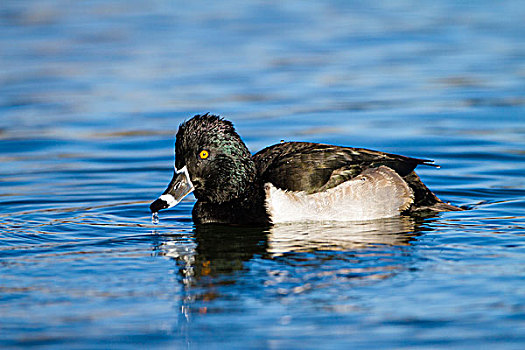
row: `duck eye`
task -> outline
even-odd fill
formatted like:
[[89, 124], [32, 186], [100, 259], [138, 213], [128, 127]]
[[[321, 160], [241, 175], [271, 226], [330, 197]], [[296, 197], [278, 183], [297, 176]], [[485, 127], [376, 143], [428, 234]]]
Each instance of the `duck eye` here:
[[210, 153], [206, 150], [202, 150], [199, 154], [199, 156], [201, 159], [205, 159], [208, 158], [209, 154]]

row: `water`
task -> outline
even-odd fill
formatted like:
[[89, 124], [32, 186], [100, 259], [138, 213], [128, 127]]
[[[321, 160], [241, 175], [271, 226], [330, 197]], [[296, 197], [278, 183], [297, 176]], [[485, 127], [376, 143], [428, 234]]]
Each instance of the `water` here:
[[[525, 345], [524, 227], [525, 223], [525, 46], [523, 41], [525, 6], [521, 1], [437, 2], [394, 1], [382, 6], [359, 1], [216, 2], [132, 1], [4, 1], [0, 5], [0, 348], [125, 348], [142, 343], [151, 348], [391, 349], [396, 348], [522, 349]], [[350, 224], [309, 224], [281, 225], [268, 229], [232, 227], [195, 227], [191, 221], [192, 195], [162, 215], [159, 224], [152, 223], [148, 205], [163, 192], [173, 173], [173, 141], [179, 123], [193, 114], [209, 111], [230, 118], [253, 152], [281, 140], [303, 140], [357, 146], [436, 160], [442, 168], [420, 167], [421, 178], [443, 199], [472, 209], [464, 212], [445, 213], [429, 218], [402, 218]]]
[[159, 223], [159, 219], [158, 212], [153, 212], [152, 214], [152, 218], [151, 220], [153, 224], [157, 224]]

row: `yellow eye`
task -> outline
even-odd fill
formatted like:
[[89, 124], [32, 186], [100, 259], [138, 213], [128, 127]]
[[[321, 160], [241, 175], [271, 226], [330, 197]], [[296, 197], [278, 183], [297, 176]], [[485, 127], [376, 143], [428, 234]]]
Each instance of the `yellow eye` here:
[[210, 153], [206, 150], [202, 150], [199, 154], [199, 155], [201, 159], [204, 159], [208, 158], [209, 154]]

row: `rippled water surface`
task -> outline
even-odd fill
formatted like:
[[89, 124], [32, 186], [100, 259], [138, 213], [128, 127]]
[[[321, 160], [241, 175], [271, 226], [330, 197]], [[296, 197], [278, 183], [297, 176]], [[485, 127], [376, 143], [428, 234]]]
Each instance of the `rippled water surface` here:
[[[397, 348], [525, 349], [525, 105], [525, 5], [519, 1], [394, 1], [385, 6], [363, 1], [219, 1], [188, 2], [176, 1], [2, 1], [0, 5], [0, 348], [36, 346], [47, 348], [125, 348], [142, 343], [151, 348], [389, 349]], [[192, 195], [170, 211], [161, 212], [159, 224], [153, 226], [147, 205], [163, 191], [172, 174], [174, 134], [179, 123], [193, 114], [210, 111], [230, 118], [253, 152], [282, 139], [312, 141], [363, 147], [436, 160], [443, 168], [419, 167], [419, 175], [442, 199], [471, 209], [423, 218], [403, 217], [371, 222], [278, 225], [268, 229], [212, 226], [195, 227], [191, 221]]]

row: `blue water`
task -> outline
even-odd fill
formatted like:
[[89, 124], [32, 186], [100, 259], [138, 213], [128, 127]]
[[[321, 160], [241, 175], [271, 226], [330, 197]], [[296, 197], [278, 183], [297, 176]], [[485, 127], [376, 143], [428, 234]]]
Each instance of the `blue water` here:
[[[141, 344], [150, 348], [227, 349], [350, 349], [525, 348], [525, 40], [525, 4], [521, 1], [395, 1], [381, 4], [365, 1], [200, 1], [116, 1], [4, 0], [0, 5], [0, 348], [127, 348]], [[231, 227], [195, 227], [191, 221], [192, 195], [173, 209], [161, 213], [159, 225], [153, 225], [147, 205], [164, 190], [172, 175], [174, 135], [180, 122], [194, 114], [211, 111], [232, 120], [252, 152], [284, 139], [322, 142], [368, 148], [435, 160], [442, 168], [419, 167], [421, 177], [442, 199], [471, 209], [422, 219], [404, 217], [366, 223], [281, 225], [266, 229]]]

